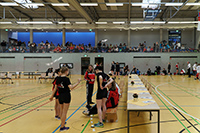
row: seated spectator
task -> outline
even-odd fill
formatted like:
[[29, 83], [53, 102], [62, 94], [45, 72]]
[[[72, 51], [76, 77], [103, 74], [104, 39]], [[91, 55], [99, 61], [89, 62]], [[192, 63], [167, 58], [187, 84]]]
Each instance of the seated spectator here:
[[140, 73], [139, 69], [137, 69], [136, 74], [139, 75], [140, 75]]
[[124, 77], [126, 75], [128, 75], [129, 69], [127, 64], [124, 68], [124, 75], [123, 73]]
[[181, 69], [180, 75], [185, 75], [185, 73], [186, 73], [184, 69]]
[[136, 70], [137, 70], [135, 66], [133, 66], [133, 68], [130, 73], [132, 74], [136, 74]]
[[149, 47], [151, 46], [147, 47], [147, 52], [150, 52], [151, 51], [151, 47]]
[[13, 50], [11, 46], [8, 48], [8, 52], [11, 53], [12, 53], [12, 49]]
[[148, 76], [151, 76], [151, 70], [152, 69], [148, 68], [147, 73]]
[[61, 51], [61, 47], [58, 45], [54, 50], [55, 53], [60, 53]]
[[185, 48], [183, 44], [181, 47], [181, 51], [185, 51]]
[[161, 74], [162, 75], [164, 76], [167, 75], [167, 72], [164, 67], [163, 70]]

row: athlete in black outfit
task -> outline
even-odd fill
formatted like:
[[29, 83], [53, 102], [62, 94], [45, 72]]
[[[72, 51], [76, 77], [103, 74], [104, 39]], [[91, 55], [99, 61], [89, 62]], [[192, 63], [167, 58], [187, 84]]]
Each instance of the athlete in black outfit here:
[[[102, 73], [102, 68], [103, 67], [99, 66], [95, 68], [97, 76], [97, 80], [98, 88], [96, 96], [96, 100], [98, 112], [99, 122], [96, 124], [93, 125], [96, 127], [102, 127], [104, 126], [103, 123], [104, 118], [105, 120], [106, 108], [107, 92], [107, 86], [113, 82], [113, 79], [108, 76], [108, 75], [103, 72]], [[103, 114], [101, 109], [101, 108], [103, 108]]]
[[57, 89], [59, 89], [59, 101], [61, 109], [61, 124], [60, 131], [68, 130], [69, 128], [70, 127], [65, 127], [65, 122], [68, 109], [70, 104], [71, 98], [71, 96], [70, 91], [74, 89], [80, 82], [82, 80], [78, 79], [78, 81], [75, 85], [71, 85], [70, 79], [67, 77], [66, 76], [68, 75], [69, 71], [69, 69], [65, 67], [64, 67], [62, 68], [61, 68], [60, 72], [62, 73], [61, 76], [57, 78], [55, 88], [50, 98], [50, 101], [54, 100], [53, 99], [53, 97]]

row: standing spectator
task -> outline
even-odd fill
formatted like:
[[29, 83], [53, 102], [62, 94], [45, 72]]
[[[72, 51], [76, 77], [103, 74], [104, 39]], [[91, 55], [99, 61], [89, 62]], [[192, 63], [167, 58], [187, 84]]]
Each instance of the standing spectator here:
[[168, 73], [170, 76], [171, 65], [170, 61], [168, 64]]
[[22, 44], [21, 40], [19, 40], [17, 44], [17, 46], [21, 46]]
[[192, 77], [191, 76], [190, 72], [191, 66], [190, 62], [188, 60], [187, 64], [187, 68], [188, 78]]
[[6, 52], [6, 43], [4, 39], [2, 43], [1, 41], [1, 45], [3, 52]]
[[175, 67], [176, 67], [176, 75], [180, 74], [179, 73], [179, 63], [178, 61]]
[[164, 51], [163, 50], [163, 44], [164, 43], [160, 42], [160, 52]]
[[114, 60], [111, 64], [111, 73], [113, 77], [114, 74], [115, 64]]
[[101, 48], [102, 44], [100, 40], [99, 43], [97, 45], [98, 52], [101, 52]]
[[197, 67], [197, 73], [195, 78], [196, 79], [194, 80], [199, 79], [200, 82], [200, 62]]
[[116, 66], [116, 74], [118, 77], [119, 80], [120, 67], [119, 63], [117, 61]]
[[197, 62], [195, 62], [193, 66], [193, 75], [196, 76], [197, 72]]

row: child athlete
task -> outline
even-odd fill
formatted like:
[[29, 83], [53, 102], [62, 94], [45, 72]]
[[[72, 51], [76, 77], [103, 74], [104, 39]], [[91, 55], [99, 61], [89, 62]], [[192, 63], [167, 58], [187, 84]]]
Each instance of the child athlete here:
[[[55, 119], [61, 120], [60, 119], [60, 107], [58, 98], [59, 96], [58, 89], [57, 89], [54, 95], [55, 99]], [[56, 69], [55, 72], [55, 73], [59, 75], [56, 77], [55, 78], [53, 82], [52, 81], [53, 86], [52, 91], [55, 89], [56, 81], [59, 76], [61, 76], [60, 69]]]
[[[113, 79], [108, 76], [108, 75], [101, 71], [103, 70], [102, 66], [99, 66], [95, 68], [97, 76], [97, 80], [98, 88], [96, 96], [96, 100], [98, 113], [99, 121], [97, 124], [94, 124], [95, 127], [104, 127], [103, 120], [104, 122], [106, 111], [106, 107], [107, 93], [107, 89], [108, 85], [112, 83], [113, 81]], [[103, 111], [102, 113], [102, 109], [103, 107]], [[110, 82], [107, 82], [108, 81]]]
[[[60, 131], [68, 130], [69, 128], [70, 127], [65, 127], [65, 123], [67, 112], [68, 111], [71, 100], [71, 95], [70, 91], [74, 89], [75, 89], [75, 87], [79, 84], [81, 80], [79, 78], [78, 81], [76, 84], [72, 85], [69, 78], [67, 77], [66, 77], [69, 73], [69, 69], [65, 67], [63, 67], [62, 69], [61, 67], [60, 73], [61, 71], [61, 76], [57, 78], [55, 88], [50, 98], [50, 101], [54, 100], [53, 99], [53, 97], [57, 89], [60, 89], [58, 90], [59, 94], [59, 101], [61, 109], [61, 124]], [[59, 87], [57, 86], [60, 85]]]

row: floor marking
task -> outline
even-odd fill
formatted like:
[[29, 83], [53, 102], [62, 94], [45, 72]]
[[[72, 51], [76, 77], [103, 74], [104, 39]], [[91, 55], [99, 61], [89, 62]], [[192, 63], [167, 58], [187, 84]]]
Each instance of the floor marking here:
[[1, 127], [8, 124], [9, 123], [27, 114], [37, 109], [38, 108], [39, 108], [49, 103], [50, 102], [52, 101], [49, 101], [45, 103], [27, 112], [21, 115], [16, 117], [5, 123], [1, 125], [0, 126]]
[[[87, 102], [87, 100], [75, 110], [65, 121], [67, 122], [80, 108]], [[59, 129], [61, 125], [60, 125], [51, 133], [54, 133]], [[97, 92], [97, 91], [92, 95], [93, 97]]]

